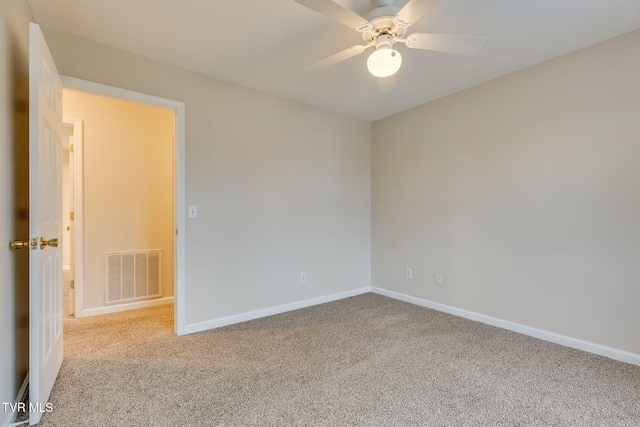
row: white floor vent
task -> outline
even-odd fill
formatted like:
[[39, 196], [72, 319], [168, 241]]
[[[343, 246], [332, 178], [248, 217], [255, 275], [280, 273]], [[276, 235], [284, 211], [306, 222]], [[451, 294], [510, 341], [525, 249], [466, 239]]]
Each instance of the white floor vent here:
[[161, 297], [161, 251], [142, 251], [140, 252], [114, 253], [105, 254], [106, 266], [106, 303], [148, 299]]

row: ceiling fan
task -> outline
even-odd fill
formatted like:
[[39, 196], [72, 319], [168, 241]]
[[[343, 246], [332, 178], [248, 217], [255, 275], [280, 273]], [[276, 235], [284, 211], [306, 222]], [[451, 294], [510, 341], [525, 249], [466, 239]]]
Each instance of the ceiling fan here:
[[412, 33], [405, 37], [408, 28], [442, 0], [410, 0], [401, 8], [396, 7], [393, 0], [374, 0], [375, 8], [363, 18], [331, 0], [294, 0], [298, 3], [328, 17], [361, 33], [365, 44], [356, 45], [320, 60], [302, 69], [302, 74], [311, 74], [346, 60], [362, 53], [368, 48], [375, 47], [375, 51], [368, 57], [367, 66], [370, 73], [381, 80], [395, 75], [401, 67], [403, 57], [393, 47], [395, 43], [403, 43], [409, 48], [470, 55], [475, 55], [483, 49], [487, 41], [485, 37], [424, 33]]

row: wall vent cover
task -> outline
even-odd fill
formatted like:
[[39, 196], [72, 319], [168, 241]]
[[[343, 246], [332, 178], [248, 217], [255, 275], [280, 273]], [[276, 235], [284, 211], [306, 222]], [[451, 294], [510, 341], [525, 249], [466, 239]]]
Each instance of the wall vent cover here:
[[105, 254], [106, 268], [106, 303], [125, 302], [156, 298], [161, 296], [161, 250], [143, 251]]

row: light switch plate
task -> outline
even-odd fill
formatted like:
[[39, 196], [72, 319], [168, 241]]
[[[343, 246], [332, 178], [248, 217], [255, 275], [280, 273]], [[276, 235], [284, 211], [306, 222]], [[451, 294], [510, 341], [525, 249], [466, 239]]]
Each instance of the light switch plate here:
[[193, 205], [189, 205], [188, 208], [188, 217], [189, 219], [193, 219], [197, 218], [198, 215], [197, 210], [197, 206]]

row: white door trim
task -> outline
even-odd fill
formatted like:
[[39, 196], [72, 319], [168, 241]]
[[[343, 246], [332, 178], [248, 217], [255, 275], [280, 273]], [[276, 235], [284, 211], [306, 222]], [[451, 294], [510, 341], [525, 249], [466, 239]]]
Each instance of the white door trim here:
[[[66, 76], [61, 76], [63, 87], [84, 92], [162, 108], [170, 109], [175, 111], [174, 178], [174, 193], [175, 225], [176, 233], [174, 241], [175, 255], [174, 263], [175, 267], [174, 280], [174, 330], [177, 335], [183, 335], [185, 331], [185, 216], [186, 209], [185, 202], [185, 103], [129, 90]], [[76, 309], [81, 301], [81, 294], [76, 292]], [[76, 228], [82, 235], [80, 224], [76, 222]], [[81, 315], [82, 311], [76, 310], [76, 315]], [[82, 206], [76, 205], [76, 209], [82, 210]], [[82, 268], [77, 263], [75, 268]], [[77, 275], [75, 280], [81, 280]]]
[[82, 197], [84, 193], [83, 188], [83, 121], [80, 119], [68, 117], [63, 117], [63, 124], [73, 126], [73, 143], [74, 147], [73, 151], [74, 167], [72, 180], [74, 188], [73, 195], [74, 219], [71, 225], [74, 231], [73, 236], [73, 248], [71, 264], [73, 275], [72, 279], [75, 284], [73, 292], [69, 291], [73, 296], [72, 302], [74, 305], [72, 313], [78, 317], [82, 316], [83, 309], [82, 305], [83, 297], [83, 254], [83, 238], [82, 231], [84, 230], [83, 221]]

